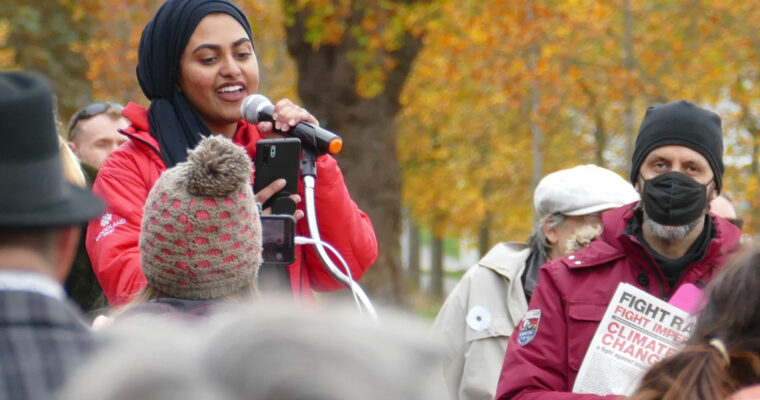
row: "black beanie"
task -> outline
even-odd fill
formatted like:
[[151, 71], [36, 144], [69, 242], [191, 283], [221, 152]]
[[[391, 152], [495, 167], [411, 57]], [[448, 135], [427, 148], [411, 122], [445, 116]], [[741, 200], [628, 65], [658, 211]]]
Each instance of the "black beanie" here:
[[690, 148], [704, 156], [709, 163], [714, 174], [714, 180], [719, 193], [722, 188], [722, 177], [724, 172], [723, 155], [723, 142], [720, 116], [687, 100], [680, 101], [649, 107], [642, 121], [636, 141], [632, 157], [631, 182], [635, 183], [642, 163], [648, 153], [657, 148], [668, 145], [680, 145]]

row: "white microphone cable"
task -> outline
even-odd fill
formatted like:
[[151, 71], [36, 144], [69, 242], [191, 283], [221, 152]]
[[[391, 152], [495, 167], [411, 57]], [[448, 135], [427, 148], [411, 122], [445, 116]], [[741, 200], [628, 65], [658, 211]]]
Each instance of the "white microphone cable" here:
[[[328, 272], [350, 289], [359, 309], [363, 312], [362, 306], [366, 309], [370, 316], [375, 321], [379, 320], [374, 308], [366, 294], [359, 284], [352, 279], [349, 267], [344, 259], [333, 246], [321, 240], [316, 219], [316, 214], [314, 196], [315, 178], [310, 175], [303, 175], [305, 200], [306, 214], [309, 230], [311, 234], [312, 238], [296, 237], [296, 244], [310, 244], [314, 246], [323, 263], [327, 268]], [[343, 273], [332, 261], [325, 249], [327, 246], [337, 257], [344, 266], [346, 273]]]

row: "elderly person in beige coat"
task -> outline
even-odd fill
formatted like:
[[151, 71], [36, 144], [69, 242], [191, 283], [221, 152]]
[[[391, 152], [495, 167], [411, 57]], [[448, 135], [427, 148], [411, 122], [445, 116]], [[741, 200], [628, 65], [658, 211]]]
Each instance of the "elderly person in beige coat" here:
[[526, 311], [530, 297], [537, 284], [538, 270], [547, 260], [562, 256], [587, 245], [601, 231], [600, 212], [636, 201], [640, 198], [630, 183], [612, 171], [592, 165], [584, 165], [548, 174], [539, 183], [534, 194], [535, 215], [539, 218], [527, 243], [503, 242], [496, 245], [475, 265], [471, 267], [445, 301], [434, 323], [433, 334], [442, 340], [446, 347], [444, 375], [451, 398], [460, 400], [493, 399], [510, 335]]

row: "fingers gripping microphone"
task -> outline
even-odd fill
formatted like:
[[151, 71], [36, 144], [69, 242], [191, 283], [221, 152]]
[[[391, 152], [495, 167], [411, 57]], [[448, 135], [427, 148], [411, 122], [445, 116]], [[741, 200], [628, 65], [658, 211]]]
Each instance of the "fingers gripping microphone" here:
[[[342, 139], [337, 135], [331, 132], [307, 122], [302, 121], [286, 132], [278, 131], [281, 133], [295, 137], [301, 140], [302, 145], [309, 145], [320, 154], [328, 153], [333, 155], [339, 153], [342, 147]], [[243, 118], [252, 123], [257, 124], [263, 121], [274, 122], [273, 116], [274, 106], [265, 96], [259, 94], [255, 94], [246, 97], [241, 104], [241, 111]]]

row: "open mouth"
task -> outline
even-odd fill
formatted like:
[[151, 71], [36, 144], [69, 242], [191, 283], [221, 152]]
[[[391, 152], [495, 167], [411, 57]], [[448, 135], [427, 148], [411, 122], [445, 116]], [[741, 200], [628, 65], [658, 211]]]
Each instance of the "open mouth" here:
[[222, 94], [233, 93], [242, 92], [244, 89], [242, 85], [230, 85], [217, 90], [217, 93]]
[[240, 84], [229, 84], [220, 88], [216, 92], [218, 97], [222, 100], [227, 102], [236, 103], [240, 101], [245, 97], [246, 93], [244, 85]]

